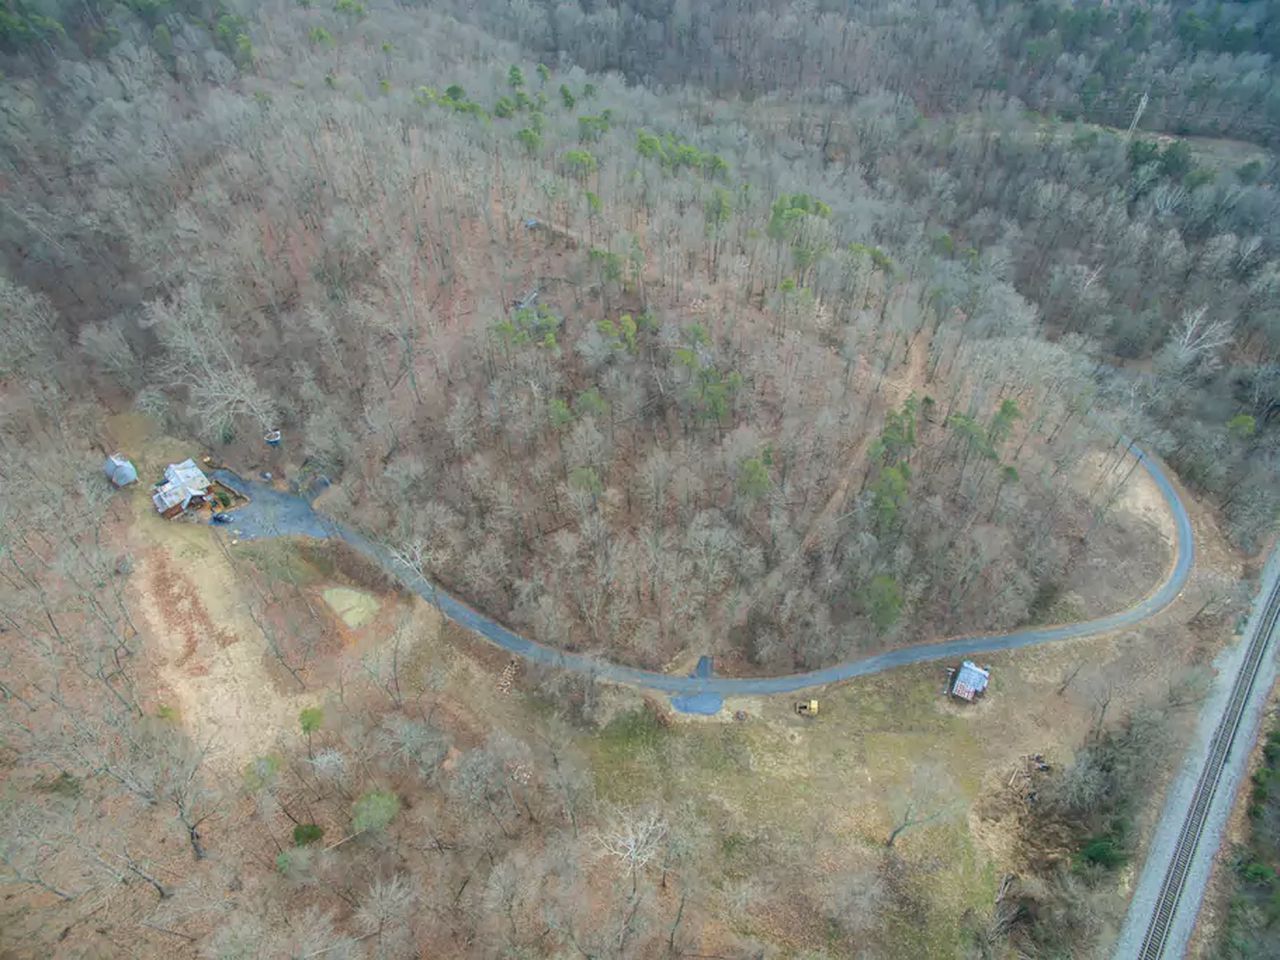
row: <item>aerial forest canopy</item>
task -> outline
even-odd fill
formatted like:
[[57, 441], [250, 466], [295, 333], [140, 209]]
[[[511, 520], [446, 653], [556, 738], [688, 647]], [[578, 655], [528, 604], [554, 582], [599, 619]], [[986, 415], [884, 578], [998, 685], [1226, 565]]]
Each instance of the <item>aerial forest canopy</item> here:
[[[1163, 572], [1169, 549], [1151, 527], [1112, 510], [1134, 471], [1130, 439], [1166, 459], [1182, 483], [1217, 507], [1236, 546], [1257, 550], [1280, 512], [1280, 216], [1273, 148], [1280, 133], [1280, 2], [1165, 4], [692, 0], [410, 2], [142, 0], [0, 0], [0, 481], [39, 490], [90, 462], [68, 437], [93, 433], [105, 413], [132, 410], [236, 464], [281, 429], [300, 488], [325, 478], [324, 508], [476, 607], [543, 643], [659, 670], [691, 654], [714, 654], [733, 673], [785, 674], [935, 637], [1101, 615], [1139, 598]], [[7, 564], [53, 523], [76, 545], [65, 503], [6, 504]], [[115, 690], [101, 663], [118, 639], [106, 640], [85, 680]], [[390, 801], [373, 796], [360, 815], [374, 824]], [[516, 809], [491, 783], [477, 797]]]
[[[1089, 124], [1047, 125], [978, 75], [946, 75], [947, 102], [884, 74], [882, 90], [831, 72], [858, 65], [857, 42], [894, 50], [894, 19], [859, 7], [841, 29], [848, 51], [797, 40], [796, 74], [682, 77], [755, 98], [709, 101], [685, 88], [658, 95], [615, 74], [589, 76], [572, 61], [578, 46], [612, 23], [586, 66], [637, 68], [607, 55], [647, 22], [639, 11], [516, 8], [534, 40], [564, 37], [553, 68], [503, 49], [472, 28], [408, 9], [267, 5], [252, 18], [221, 5], [11, 6], [7, 19], [5, 248], [22, 336], [7, 337], [8, 369], [57, 364], [67, 390], [91, 383], [216, 445], [284, 426], [313, 470], [342, 483], [332, 508], [415, 558], [432, 577], [542, 640], [656, 666], [691, 648], [738, 657], [743, 669], [812, 667], [934, 631], [1000, 629], [1046, 617], [1090, 548], [1084, 537], [1127, 473], [1121, 431], [1169, 457], [1187, 482], [1218, 495], [1241, 542], [1254, 542], [1273, 518], [1278, 350], [1275, 196], [1259, 158], [1232, 165], [1181, 142]], [[958, 5], [947, 14], [1092, 50], [1136, 30], [1110, 8], [988, 10]], [[728, 5], [673, 6], [663, 50], [721, 37], [696, 63], [732, 63], [761, 18]], [[911, 43], [963, 44], [944, 17]], [[948, 58], [902, 47], [899, 60], [944, 69]], [[1095, 482], [1074, 470], [1089, 449], [1104, 451]], [[699, 28], [703, 16], [729, 18], [732, 30]], [[748, 60], [782, 69], [783, 53]], [[1159, 122], [1168, 102], [1139, 119]]]
[[566, 53], [588, 71], [617, 71], [644, 84], [696, 84], [728, 97], [829, 88], [840, 98], [886, 92], [908, 96], [925, 113], [951, 113], [979, 108], [991, 94], [1014, 98], [1031, 109], [1063, 118], [1126, 127], [1143, 93], [1149, 96], [1146, 128], [1167, 133], [1236, 137], [1273, 144], [1280, 131], [1280, 93], [1274, 82], [1273, 59], [1280, 54], [1280, 5], [1273, 0], [1240, 3], [1184, 2], [1162, 4], [989, 0], [906, 4], [828, 0], [777, 3], [766, 0], [702, 3], [691, 0], [623, 0], [617, 3], [560, 3], [549, 0], [485, 0], [444, 4], [452, 13], [551, 57]]

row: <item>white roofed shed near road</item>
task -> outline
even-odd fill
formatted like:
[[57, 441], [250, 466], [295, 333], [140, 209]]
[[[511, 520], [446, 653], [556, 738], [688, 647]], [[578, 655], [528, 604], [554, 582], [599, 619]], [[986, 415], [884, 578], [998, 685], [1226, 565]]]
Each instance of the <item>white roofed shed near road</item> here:
[[981, 696], [985, 691], [989, 681], [990, 671], [966, 660], [954, 675], [951, 690], [952, 695], [959, 697], [968, 701], [972, 701]]

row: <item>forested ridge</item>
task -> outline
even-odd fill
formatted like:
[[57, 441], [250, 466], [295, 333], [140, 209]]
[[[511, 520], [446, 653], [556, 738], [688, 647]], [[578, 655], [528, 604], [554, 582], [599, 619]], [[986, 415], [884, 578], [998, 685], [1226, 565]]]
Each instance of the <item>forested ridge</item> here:
[[[781, 5], [751, 0], [712, 4], [680, 0], [553, 2], [546, 0], [499, 0], [481, 3], [445, 3], [437, 6], [548, 58], [566, 55], [589, 72], [620, 71], [634, 81], [663, 85], [699, 84], [721, 94], [754, 96], [832, 86], [848, 97], [886, 91], [909, 95], [921, 110], [932, 113], [974, 109], [992, 95], [1009, 96], [1051, 115], [1127, 127], [1145, 93], [1142, 128], [1158, 132], [1241, 137], [1271, 142], [1280, 128], [1280, 101], [1273, 84], [1274, 59], [1280, 52], [1280, 6], [1272, 0], [1231, 3], [1180, 0], [1164, 5], [1036, 2], [855, 3], [850, 0], [809, 0]], [[0, 26], [0, 41], [11, 49], [53, 48], [69, 39], [92, 51], [111, 45], [119, 29], [102, 4], [8, 0]], [[163, 18], [178, 13], [201, 18], [228, 57], [248, 57], [240, 38], [251, 42], [247, 21], [231, 6], [203, 0], [132, 0], [124, 5], [151, 24], [168, 30]]]
[[[206, 744], [181, 736], [147, 684], [122, 558], [112, 555], [89, 483], [107, 413], [132, 410], [236, 465], [260, 457], [264, 431], [283, 429], [291, 482], [332, 481], [322, 507], [382, 541], [403, 561], [540, 641], [656, 668], [707, 652], [735, 672], [787, 672], [931, 637], [1104, 613], [1141, 596], [1162, 573], [1169, 549], [1152, 526], [1114, 508], [1133, 475], [1125, 435], [1163, 456], [1246, 551], [1265, 544], [1280, 507], [1280, 214], [1274, 190], [1273, 4], [1139, 6], [954, 4], [508, 4], [7, 2], [1, 7], [0, 382], [5, 487], [49, 493], [4, 499], [4, 633], [24, 640], [2, 666], [10, 745], [61, 817], [36, 830], [40, 804], [8, 802], [7, 878], [69, 903], [122, 878], [150, 885], [162, 907], [150, 920], [206, 956], [410, 956], [427, 946], [473, 956], [660, 956], [688, 952], [718, 903], [695, 867], [708, 836], [695, 817], [598, 808], [564, 732], [535, 740], [475, 729], [443, 709], [433, 677], [401, 689], [401, 646], [359, 668], [360, 684], [248, 767], [234, 791], [209, 777]], [[884, 858], [800, 898], [836, 956], [855, 941], [891, 950], [924, 875], [905, 872], [889, 842]], [[236, 822], [238, 850], [273, 841], [280, 856], [247, 882], [226, 855], [185, 885], [155, 873], [156, 849], [83, 827], [99, 811], [128, 802], [179, 825], [178, 839], [203, 864], [209, 823]], [[291, 694], [331, 683], [306, 592], [292, 581], [246, 604]], [[1102, 935], [1070, 875], [1029, 893], [1019, 921], [971, 940], [1047, 956]], [[1115, 831], [1138, 778], [1100, 747], [1077, 772], [1091, 787], [1054, 802], [1073, 830]], [[575, 724], [592, 722], [593, 688], [546, 677]], [[249, 912], [204, 897], [206, 887], [244, 883], [273, 894]], [[661, 754], [662, 725], [646, 712], [614, 732]], [[588, 903], [595, 879], [617, 868], [623, 878], [608, 906]], [[769, 938], [743, 935], [731, 947], [754, 957]], [[1255, 141], [1225, 145], [1172, 136], [1189, 133]], [[771, 852], [779, 877], [796, 863]]]
[[1089, 3], [943, 2], [903, 4], [833, 0], [777, 4], [751, 0], [706, 5], [686, 0], [562, 3], [501, 0], [493, 3], [452, 4], [450, 10], [548, 54], [565, 51], [588, 70], [618, 70], [644, 83], [704, 85], [721, 94], [754, 96], [832, 86], [842, 95], [862, 96], [882, 90], [907, 95], [926, 113], [974, 109], [994, 95], [1015, 97], [1030, 108], [1063, 117], [1127, 127], [1143, 94], [1149, 97], [1144, 127], [1156, 131], [1274, 140], [1280, 108], [1274, 84], [1273, 59], [1280, 51], [1280, 6], [1269, 2], [1225, 3], [1180, 1], [1161, 5]]

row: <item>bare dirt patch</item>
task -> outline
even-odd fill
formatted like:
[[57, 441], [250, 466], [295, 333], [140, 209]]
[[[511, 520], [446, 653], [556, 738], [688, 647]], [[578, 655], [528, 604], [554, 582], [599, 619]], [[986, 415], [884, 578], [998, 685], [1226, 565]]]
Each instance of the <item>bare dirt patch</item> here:
[[[301, 558], [290, 541], [273, 542], [266, 551], [253, 544], [224, 548], [211, 528], [143, 519], [134, 529], [143, 528], [151, 544], [139, 558], [131, 584], [139, 599], [146, 648], [169, 703], [190, 731], [198, 737], [212, 737], [214, 759], [234, 768], [271, 750], [281, 738], [295, 735], [298, 711], [322, 699], [343, 671], [361, 671], [360, 658], [374, 652], [399, 630], [407, 651], [437, 636], [440, 616], [423, 602], [406, 605], [350, 586], [314, 581], [325, 573]], [[281, 646], [287, 660], [298, 668], [305, 688], [273, 656], [270, 637]], [[327, 602], [336, 616], [324, 616]]]
[[214, 624], [191, 581], [173, 566], [164, 556], [155, 562], [147, 565], [147, 581], [143, 588], [145, 594], [151, 598], [155, 612], [162, 621], [170, 641], [181, 648], [181, 656], [174, 662], [176, 666], [184, 666], [194, 656], [202, 641], [207, 645], [210, 641], [218, 647], [227, 647], [240, 639], [224, 626]]
[[1126, 608], [1152, 592], [1166, 577], [1174, 558], [1175, 526], [1167, 504], [1151, 477], [1128, 457], [1105, 479], [1103, 475], [1105, 457], [1100, 451], [1084, 459], [1073, 473], [1071, 481], [1082, 496], [1088, 496], [1102, 485], [1125, 478], [1111, 505], [1090, 522], [1081, 555], [1065, 585], [1065, 609], [1075, 615], [1066, 619], [1090, 618]]
[[302, 698], [281, 698], [263, 661], [262, 646], [252, 638], [251, 627], [225, 609], [211, 613], [227, 595], [231, 575], [213, 555], [201, 565], [198, 577], [188, 575], [166, 548], [155, 548], [140, 559], [134, 581], [143, 618], [146, 649], [156, 667], [159, 681], [174, 699], [172, 706], [193, 735], [213, 738], [212, 758], [234, 766], [269, 750], [276, 737], [292, 724]]

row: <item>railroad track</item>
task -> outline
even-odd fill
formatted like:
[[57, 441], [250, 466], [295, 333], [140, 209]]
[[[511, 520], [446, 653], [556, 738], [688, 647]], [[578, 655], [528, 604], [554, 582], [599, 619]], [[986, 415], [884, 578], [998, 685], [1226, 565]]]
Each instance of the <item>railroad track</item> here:
[[1196, 850], [1204, 830], [1226, 761], [1240, 728], [1245, 708], [1273, 632], [1280, 617], [1280, 578], [1265, 601], [1266, 605], [1235, 680], [1226, 709], [1214, 734], [1206, 764], [1197, 782], [1189, 810], [1181, 829], [1138, 955], [1139, 960], [1160, 960], [1163, 956], [1173, 921]]

